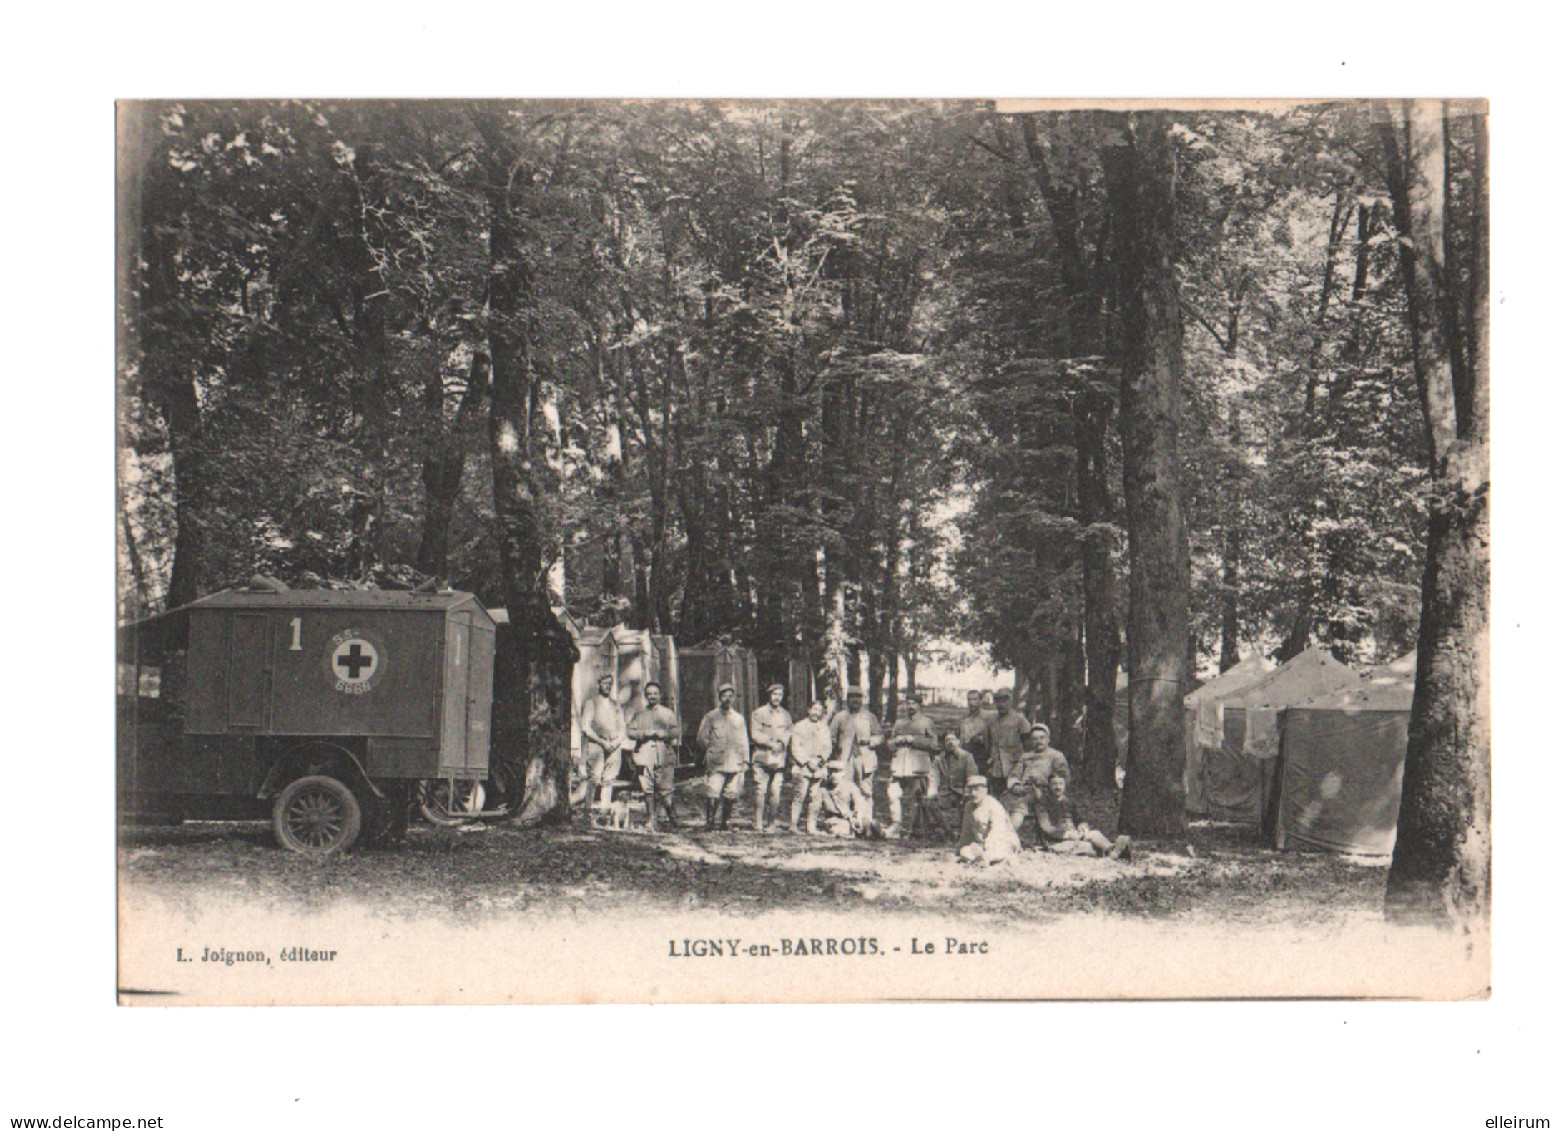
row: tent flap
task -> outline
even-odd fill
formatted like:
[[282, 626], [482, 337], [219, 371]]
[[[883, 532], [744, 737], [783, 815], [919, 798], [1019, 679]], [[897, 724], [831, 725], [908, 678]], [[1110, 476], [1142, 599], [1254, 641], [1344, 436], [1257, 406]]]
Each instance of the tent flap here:
[[1363, 855], [1390, 855], [1395, 842], [1409, 715], [1407, 711], [1361, 711], [1297, 708], [1287, 711], [1284, 729], [1284, 763], [1279, 818], [1286, 840], [1335, 851]]

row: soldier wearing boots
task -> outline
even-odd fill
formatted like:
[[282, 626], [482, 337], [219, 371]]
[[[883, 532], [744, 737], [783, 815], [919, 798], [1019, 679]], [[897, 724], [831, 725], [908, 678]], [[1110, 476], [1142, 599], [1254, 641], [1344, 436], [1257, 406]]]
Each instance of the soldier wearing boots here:
[[918, 694], [911, 692], [904, 700], [902, 713], [895, 723], [888, 744], [891, 751], [889, 783], [887, 789], [890, 812], [890, 824], [885, 835], [894, 839], [900, 834], [903, 817], [903, 800], [907, 794], [910, 798], [913, 826], [918, 816], [924, 818], [923, 802], [934, 757], [938, 750], [938, 740], [935, 728], [929, 717], [921, 712]]
[[794, 833], [798, 832], [798, 824], [805, 806], [810, 805], [815, 792], [821, 791], [825, 774], [825, 764], [830, 754], [830, 735], [825, 719], [826, 705], [819, 701], [813, 701], [806, 717], [796, 723], [792, 730], [790, 749], [790, 759], [793, 794], [791, 805], [790, 829]]
[[628, 725], [628, 736], [636, 743], [632, 755], [648, 810], [648, 830], [656, 833], [658, 809], [664, 808], [668, 827], [677, 828], [674, 791], [677, 760], [677, 747], [681, 740], [681, 724], [676, 714], [660, 702], [662, 690], [659, 682], [651, 681], [644, 685], [645, 706], [635, 713]]
[[766, 807], [773, 814], [774, 825], [778, 827], [783, 781], [793, 723], [792, 715], [781, 705], [785, 689], [781, 683], [772, 683], [767, 689], [767, 702], [753, 712], [750, 725], [752, 753], [751, 766], [755, 783], [755, 828], [758, 833], [766, 833]]
[[751, 758], [747, 724], [741, 713], [733, 708], [735, 687], [727, 682], [718, 688], [719, 706], [707, 713], [700, 725], [695, 742], [705, 753], [709, 808], [707, 812], [706, 830], [726, 829], [732, 807], [741, 796], [747, 767]]

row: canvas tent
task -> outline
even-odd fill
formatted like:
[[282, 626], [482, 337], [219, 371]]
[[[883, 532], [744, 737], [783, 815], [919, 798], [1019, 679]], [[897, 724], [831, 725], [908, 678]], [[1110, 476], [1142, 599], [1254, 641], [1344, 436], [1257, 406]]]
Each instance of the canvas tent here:
[[1223, 718], [1219, 745], [1203, 747], [1203, 782], [1209, 815], [1226, 820], [1258, 822], [1277, 785], [1277, 758], [1282, 748], [1278, 714], [1281, 710], [1338, 690], [1363, 687], [1366, 681], [1320, 646], [1314, 646], [1249, 685], [1217, 701]]
[[1264, 679], [1274, 669], [1274, 665], [1260, 654], [1253, 653], [1241, 660], [1237, 664], [1185, 697], [1184, 702], [1185, 712], [1186, 768], [1184, 778], [1186, 793], [1186, 808], [1189, 813], [1203, 815], [1208, 813], [1209, 807], [1205, 781], [1204, 745], [1198, 741], [1196, 722], [1198, 711], [1205, 704], [1214, 709], [1217, 718], [1217, 704], [1232, 697]]
[[1411, 651], [1386, 664], [1369, 668], [1364, 671], [1364, 677], [1369, 683], [1408, 689], [1411, 693], [1417, 676], [1417, 653]]
[[1281, 848], [1301, 845], [1363, 855], [1390, 855], [1395, 841], [1413, 685], [1383, 680], [1338, 689], [1285, 709], [1282, 722], [1281, 785], [1278, 808], [1277, 844]]

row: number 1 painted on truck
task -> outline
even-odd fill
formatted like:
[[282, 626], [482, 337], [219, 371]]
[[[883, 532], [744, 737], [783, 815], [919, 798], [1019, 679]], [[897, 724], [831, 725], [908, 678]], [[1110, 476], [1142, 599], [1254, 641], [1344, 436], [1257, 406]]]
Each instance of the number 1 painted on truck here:
[[294, 651], [302, 651], [301, 636], [301, 617], [293, 617], [290, 622], [292, 630], [292, 638], [289, 650]]

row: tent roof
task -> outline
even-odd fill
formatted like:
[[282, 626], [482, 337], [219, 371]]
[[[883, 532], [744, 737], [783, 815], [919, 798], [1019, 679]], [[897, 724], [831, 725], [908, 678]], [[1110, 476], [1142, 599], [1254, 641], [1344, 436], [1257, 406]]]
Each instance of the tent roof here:
[[1227, 705], [1237, 707], [1289, 707], [1341, 689], [1365, 686], [1365, 681], [1347, 666], [1339, 662], [1324, 648], [1318, 645], [1308, 649], [1227, 700]]
[[1258, 653], [1252, 653], [1235, 665], [1185, 697], [1184, 703], [1187, 708], [1194, 708], [1203, 703], [1216, 701], [1230, 697], [1259, 682], [1275, 669], [1273, 664]]
[[1396, 687], [1405, 687], [1411, 692], [1416, 680], [1417, 672], [1417, 651], [1411, 651], [1386, 664], [1366, 669], [1363, 674], [1370, 683]]
[[1366, 682], [1357, 687], [1346, 687], [1320, 694], [1291, 706], [1295, 709], [1318, 710], [1337, 710], [1349, 713], [1368, 711], [1409, 711], [1412, 705], [1413, 684], [1404, 685], [1380, 682]]

